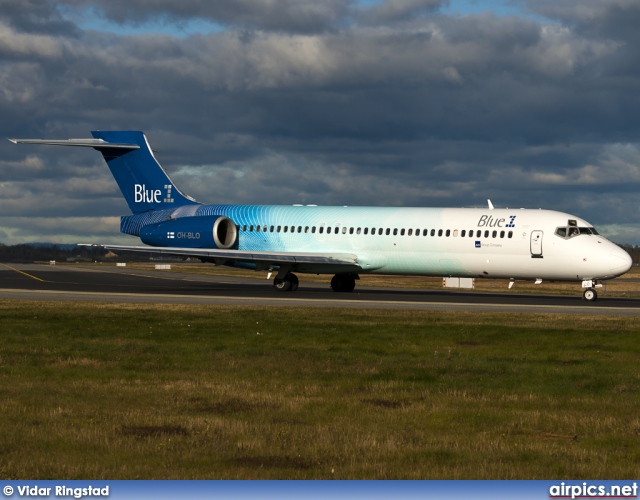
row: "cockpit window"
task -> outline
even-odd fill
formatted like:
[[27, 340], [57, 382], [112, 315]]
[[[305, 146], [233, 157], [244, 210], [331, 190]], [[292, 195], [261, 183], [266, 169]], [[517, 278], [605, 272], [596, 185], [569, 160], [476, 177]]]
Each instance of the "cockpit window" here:
[[568, 226], [564, 227], [560, 227], [556, 228], [555, 234], [560, 237], [566, 239], [572, 238], [581, 235], [598, 235], [599, 233], [592, 227], [578, 227], [573, 220], [570, 220]]

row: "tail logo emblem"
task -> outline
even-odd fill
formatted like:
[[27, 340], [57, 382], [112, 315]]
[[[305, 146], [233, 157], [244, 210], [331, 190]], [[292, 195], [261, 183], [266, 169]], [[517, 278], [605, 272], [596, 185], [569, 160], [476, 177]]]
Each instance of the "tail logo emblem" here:
[[165, 185], [166, 195], [162, 200], [162, 191], [159, 189], [154, 190], [146, 188], [145, 184], [134, 184], [134, 199], [135, 203], [173, 203], [174, 201], [171, 195], [172, 185]]
[[166, 196], [164, 200], [162, 200], [166, 203], [173, 203], [174, 201], [175, 200], [171, 197], [172, 185], [165, 185], [166, 192]]

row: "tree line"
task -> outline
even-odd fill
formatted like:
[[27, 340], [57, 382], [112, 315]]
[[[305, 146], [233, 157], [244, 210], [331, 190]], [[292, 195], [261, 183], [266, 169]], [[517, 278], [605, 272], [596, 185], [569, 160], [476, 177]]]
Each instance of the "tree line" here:
[[100, 247], [89, 247], [73, 245], [39, 244], [26, 244], [8, 245], [0, 244], [0, 262], [27, 263], [46, 261], [69, 262], [112, 262], [123, 258], [127, 261], [149, 261], [149, 255], [129, 252], [116, 255]]
[[[149, 261], [153, 255], [129, 252], [123, 252], [116, 255], [100, 247], [90, 247], [71, 245], [39, 244], [28, 244], [8, 245], [0, 244], [0, 262], [30, 263], [39, 261], [82, 262], [112, 262], [117, 260], [136, 261]], [[629, 253], [635, 266], [640, 265], [640, 246], [625, 244], [620, 246]]]

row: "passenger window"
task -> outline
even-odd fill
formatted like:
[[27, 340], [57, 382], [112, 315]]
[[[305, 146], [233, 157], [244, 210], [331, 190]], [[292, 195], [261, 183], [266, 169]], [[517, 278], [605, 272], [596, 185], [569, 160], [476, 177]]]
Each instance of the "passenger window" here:
[[436, 232], [435, 229], [432, 229], [430, 234], [431, 234], [432, 237], [435, 236]]
[[439, 230], [438, 231], [438, 235], [440, 238], [443, 234], [443, 230], [441, 229]]
[[253, 232], [254, 227], [255, 226], [251, 225], [249, 231], [252, 232]]
[[509, 231], [508, 234], [508, 238], [512, 238], [513, 235], [513, 231]]
[[284, 233], [287, 233], [288, 231], [288, 226], [284, 226]]
[[361, 228], [358, 227], [356, 230], [356, 234], [359, 235], [361, 234]]
[[390, 235], [390, 228], [387, 228], [385, 233], [386, 235]]
[[492, 238], [496, 238], [497, 236], [497, 232], [495, 229], [492, 233]]
[[298, 233], [301, 233], [302, 231], [302, 227], [300, 226], [298, 226]]
[[451, 233], [452, 232], [448, 229], [447, 228], [445, 235], [447, 237], [449, 237]]
[[261, 231], [261, 227], [260, 226], [256, 226], [256, 232], [260, 232]]
[[474, 230], [470, 230], [469, 233], [469, 237], [472, 238], [473, 238], [474, 234]]
[[488, 238], [490, 233], [489, 230], [485, 230], [484, 237], [487, 238]]
[[342, 234], [346, 234], [347, 230], [346, 226], [342, 228]]
[[273, 233], [274, 231], [274, 227], [272, 224], [270, 227], [270, 232]]
[[364, 228], [364, 235], [367, 235], [368, 233], [368, 228]]
[[416, 229], [415, 234], [416, 236], [420, 236], [420, 229]]
[[319, 234], [323, 234], [324, 229], [323, 226], [320, 226], [319, 229]]
[[398, 232], [397, 228], [394, 228], [393, 233], [394, 236], [398, 234]]
[[373, 235], [377, 234], [376, 233], [376, 228], [372, 228], [371, 233]]
[[410, 236], [414, 235], [413, 234], [413, 230], [412, 229], [408, 229], [407, 235]]
[[466, 233], [466, 230], [461, 230], [460, 236], [463, 237], [465, 237]]
[[354, 229], [352, 226], [349, 230], [349, 234], [354, 234]]
[[277, 232], [280, 233], [281, 231], [281, 226], [277, 226]]
[[246, 231], [247, 229], [247, 225], [243, 225], [243, 231]]
[[453, 232], [453, 236], [456, 237], [458, 236], [458, 230], [454, 230]]
[[293, 233], [295, 233], [295, 226], [291, 226], [290, 232]]
[[505, 231], [501, 231], [500, 233], [500, 237], [501, 239], [504, 238], [505, 234]]
[[406, 235], [405, 234], [405, 229], [403, 229], [405, 228], [401, 229], [400, 234], [402, 236]]
[[304, 231], [305, 233], [305, 234], [309, 232], [309, 228], [310, 227], [306, 226]]
[[314, 225], [311, 229], [312, 234], [314, 234], [316, 232], [316, 228]]

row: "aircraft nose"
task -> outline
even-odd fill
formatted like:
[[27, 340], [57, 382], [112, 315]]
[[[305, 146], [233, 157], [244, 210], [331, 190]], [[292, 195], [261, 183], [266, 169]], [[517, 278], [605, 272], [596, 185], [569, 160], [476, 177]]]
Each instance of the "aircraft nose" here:
[[632, 264], [632, 260], [630, 256], [627, 252], [620, 248], [616, 248], [610, 253], [609, 258], [609, 264], [611, 272], [617, 276], [625, 273], [631, 268]]

